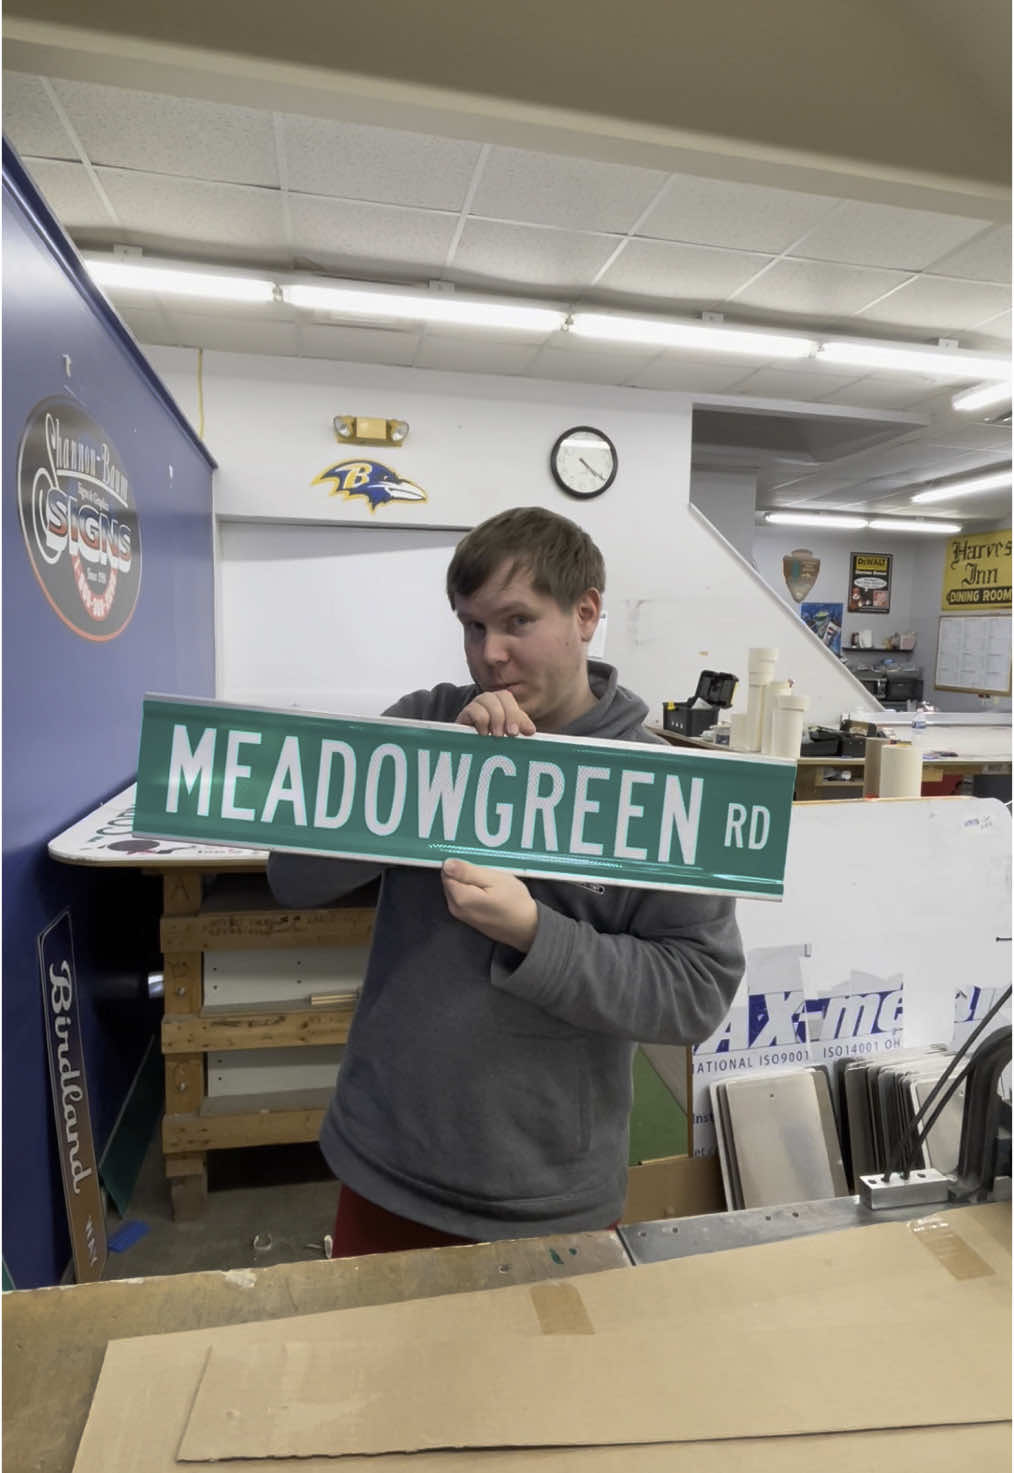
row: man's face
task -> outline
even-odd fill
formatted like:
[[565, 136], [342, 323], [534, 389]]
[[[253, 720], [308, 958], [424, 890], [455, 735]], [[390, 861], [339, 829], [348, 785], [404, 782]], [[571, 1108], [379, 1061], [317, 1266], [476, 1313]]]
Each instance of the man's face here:
[[463, 627], [466, 660], [473, 679], [484, 690], [508, 689], [541, 730], [556, 730], [566, 725], [593, 703], [587, 681], [586, 646], [597, 624], [601, 603], [599, 592], [589, 589], [569, 612], [562, 609], [552, 597], [534, 591], [528, 572], [511, 573], [508, 562], [470, 597], [456, 596], [454, 609]]

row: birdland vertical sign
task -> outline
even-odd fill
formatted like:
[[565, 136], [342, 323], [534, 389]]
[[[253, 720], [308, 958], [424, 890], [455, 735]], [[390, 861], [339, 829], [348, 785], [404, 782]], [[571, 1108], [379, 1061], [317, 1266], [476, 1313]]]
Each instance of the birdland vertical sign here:
[[796, 766], [793, 762], [658, 745], [545, 735], [496, 739], [461, 725], [390, 719], [356, 719], [151, 696], [144, 701], [134, 825], [138, 835], [363, 859], [374, 863], [437, 866], [451, 856], [525, 876], [778, 899], [781, 895]]
[[107, 1259], [107, 1239], [102, 1196], [92, 1134], [78, 1005], [77, 982], [70, 912], [66, 909], [36, 938], [43, 995], [47, 1050], [59, 1157], [77, 1283], [100, 1281]]

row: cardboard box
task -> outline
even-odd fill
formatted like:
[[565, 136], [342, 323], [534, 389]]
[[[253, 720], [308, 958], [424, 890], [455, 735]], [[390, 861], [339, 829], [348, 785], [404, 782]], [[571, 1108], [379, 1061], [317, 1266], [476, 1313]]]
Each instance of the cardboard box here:
[[727, 1211], [718, 1157], [695, 1157], [683, 1155], [657, 1158], [629, 1168], [627, 1194], [621, 1223], [627, 1224]]
[[[273, 1473], [325, 1473], [343, 1455], [342, 1473], [452, 1473], [484, 1467], [519, 1473], [582, 1470], [688, 1473], [796, 1469], [791, 1448], [810, 1438], [802, 1468], [1002, 1467], [1010, 1409], [1010, 1209], [999, 1204], [959, 1209], [911, 1223], [892, 1223], [544, 1283], [110, 1343], [75, 1467], [77, 1473], [179, 1473], [181, 1456], [193, 1466], [226, 1456], [234, 1473]], [[913, 1432], [921, 1446], [914, 1456], [890, 1456]], [[987, 1424], [997, 1424], [986, 1449], [971, 1446]], [[867, 1433], [874, 1433], [871, 1457], [861, 1451]]]

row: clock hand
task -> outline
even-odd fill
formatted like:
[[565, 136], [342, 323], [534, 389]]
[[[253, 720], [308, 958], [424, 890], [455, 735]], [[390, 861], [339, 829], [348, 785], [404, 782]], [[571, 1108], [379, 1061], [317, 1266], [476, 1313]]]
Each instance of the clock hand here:
[[579, 456], [579, 459], [582, 465], [594, 475], [603, 480], [605, 479], [605, 474], [598, 471], [595, 467], [591, 466], [583, 456]]

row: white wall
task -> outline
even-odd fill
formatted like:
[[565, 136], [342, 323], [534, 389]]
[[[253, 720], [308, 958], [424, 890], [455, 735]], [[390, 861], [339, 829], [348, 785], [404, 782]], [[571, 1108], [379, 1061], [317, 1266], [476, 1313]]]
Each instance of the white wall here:
[[[377, 716], [407, 691], [431, 687], [442, 681], [469, 683], [458, 624], [451, 618], [444, 588], [445, 571], [461, 534], [451, 531], [228, 522], [220, 523], [222, 600], [219, 621], [219, 690], [223, 699], [267, 707], [300, 707], [350, 715]], [[421, 644], [415, 634], [419, 627], [432, 631], [432, 637]]]
[[[856, 552], [892, 553], [894, 559], [890, 613], [844, 613], [843, 644], [849, 643], [853, 630], [872, 629], [875, 644], [883, 644], [886, 634], [912, 632], [917, 637], [914, 652], [896, 657], [922, 669], [925, 699], [943, 711], [1011, 710], [1010, 698], [995, 698], [988, 703], [975, 696], [937, 690], [934, 683], [943, 574], [948, 538], [935, 536], [886, 537], [877, 533], [817, 532], [810, 528], [756, 527], [752, 551], [756, 568], [784, 602], [797, 609], [783, 579], [782, 556], [797, 548], [807, 548], [820, 558], [822, 568], [807, 601], [847, 602], [851, 553]], [[884, 656], [873, 653], [868, 663], [876, 664]], [[853, 669], [861, 663], [860, 657], [852, 657]]]
[[690, 500], [734, 548], [749, 561], [753, 561], [754, 549], [756, 490], [756, 476], [754, 472], [723, 472], [694, 469], [691, 476]]
[[[884, 645], [889, 634], [912, 631], [915, 555], [924, 539], [899, 537], [867, 532], [831, 532], [805, 528], [758, 526], [754, 530], [753, 552], [755, 565], [783, 601], [799, 612], [785, 582], [782, 561], [784, 555], [801, 548], [808, 549], [820, 560], [821, 565], [817, 580], [804, 601], [824, 601], [842, 603], [844, 612], [843, 645], [850, 642], [853, 630], [872, 629], [875, 645]], [[851, 555], [855, 552], [887, 553], [893, 557], [890, 612], [884, 614], [867, 612], [851, 614], [847, 612]], [[912, 658], [921, 664], [927, 656], [920, 641]]]
[[[608, 659], [619, 667], [622, 681], [645, 697], [654, 721], [660, 721], [662, 700], [687, 698], [702, 668], [727, 669], [742, 676], [737, 706], [745, 706], [747, 649], [754, 644], [775, 645], [784, 652], [780, 669], [810, 694], [812, 718], [832, 721], [866, 695], [730, 545], [689, 505], [691, 398], [686, 395], [360, 365], [206, 352], [203, 359], [204, 439], [217, 460], [216, 511], [222, 519], [261, 520], [265, 563], [272, 559], [271, 527], [281, 521], [340, 527], [466, 529], [498, 511], [524, 504], [543, 505], [578, 520], [598, 542], [607, 560]], [[344, 500], [313, 480], [327, 467], [352, 455], [333, 438], [332, 419], [338, 413], [382, 415], [407, 419], [412, 429], [404, 447], [361, 453], [390, 465], [429, 493], [426, 503], [389, 505], [371, 513], [363, 500]], [[574, 501], [556, 489], [548, 470], [549, 448], [562, 430], [579, 423], [600, 425], [617, 444], [621, 470], [611, 490], [589, 502]], [[344, 672], [335, 673], [334, 607], [328, 621], [298, 620], [292, 605], [299, 587], [274, 601], [272, 616], [294, 632], [311, 630], [323, 686], [345, 686]], [[197, 350], [154, 348], [148, 354], [187, 414], [197, 417]], [[400, 591], [377, 576], [376, 599], [402, 606], [406, 633], [423, 650], [439, 635], [435, 625], [416, 618]], [[225, 532], [221, 626], [229, 635], [235, 669], [237, 623], [231, 603], [233, 543]], [[245, 676], [256, 675], [258, 640], [250, 630]], [[365, 620], [361, 599], [342, 614]], [[386, 658], [378, 643], [378, 671]]]

